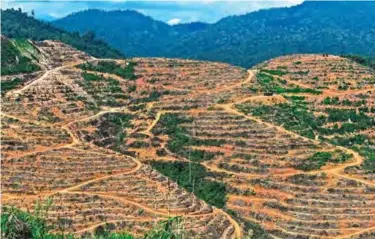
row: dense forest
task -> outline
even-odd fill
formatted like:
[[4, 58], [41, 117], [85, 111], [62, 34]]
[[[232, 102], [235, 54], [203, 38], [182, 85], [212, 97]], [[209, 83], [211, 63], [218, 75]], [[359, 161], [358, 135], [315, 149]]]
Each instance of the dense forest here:
[[[2, 36], [1, 41], [1, 75], [8, 75], [22, 73], [28, 73], [36, 71], [40, 69], [38, 65], [33, 63], [31, 59], [21, 53], [20, 49], [25, 48], [32, 48], [32, 45], [25, 40], [10, 40]], [[1, 90], [5, 90], [8, 88], [4, 85]]]
[[168, 46], [172, 46], [174, 40], [179, 38], [191, 29], [187, 25], [174, 29], [166, 23], [159, 21], [153, 19], [135, 11], [130, 10], [122, 11], [113, 11], [109, 12], [100, 10], [87, 10], [69, 16], [51, 23], [54, 25], [69, 31], [78, 31], [82, 33], [89, 31], [94, 31], [99, 39], [105, 40], [110, 44], [123, 52], [128, 56], [164, 56], [168, 50]]
[[72, 14], [51, 24], [69, 31], [79, 31], [81, 34], [91, 30], [95, 32], [98, 38], [106, 41], [112, 46], [129, 56], [157, 56], [191, 58], [206, 60], [221, 61], [247, 67], [277, 56], [296, 53], [328, 53], [340, 55], [345, 54], [356, 54], [370, 56], [375, 56], [375, 10], [375, 2], [312, 2], [308, 1], [293, 7], [277, 8], [258, 11], [243, 15], [224, 18], [213, 24], [195, 23], [170, 26], [164, 22], [158, 21], [134, 11], [112, 11], [88, 10]]
[[50, 24], [36, 19], [32, 16], [28, 16], [27, 13], [23, 13], [20, 8], [17, 10], [11, 9], [1, 10], [1, 22], [2, 34], [10, 38], [21, 38], [34, 40], [38, 41], [47, 39], [52, 40], [58, 40], [86, 52], [94, 57], [109, 58], [119, 58], [124, 57], [123, 54], [109, 46], [103, 41], [96, 39], [93, 32], [82, 33], [82, 36], [77, 32], [71, 33], [58, 29]]

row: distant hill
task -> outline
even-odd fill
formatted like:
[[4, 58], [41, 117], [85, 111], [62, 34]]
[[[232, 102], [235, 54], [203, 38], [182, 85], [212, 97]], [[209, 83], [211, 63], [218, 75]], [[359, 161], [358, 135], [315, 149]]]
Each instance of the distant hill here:
[[74, 13], [51, 24], [69, 31], [78, 31], [82, 33], [93, 30], [99, 39], [105, 40], [110, 44], [123, 52], [128, 51], [127, 55], [132, 56], [160, 56], [164, 55], [168, 47], [174, 43], [174, 39], [178, 38], [185, 32], [191, 32], [186, 25], [173, 27], [163, 22], [155, 20], [142, 14], [132, 10], [118, 11], [86, 10], [81, 12]]
[[201, 22], [192, 22], [190, 23], [184, 23], [173, 25], [172, 28], [180, 33], [184, 34], [187, 33], [192, 33], [194, 32], [203, 30], [210, 26], [210, 24]]
[[178, 41], [169, 50], [172, 56], [186, 56], [208, 60], [219, 60], [247, 67], [271, 58], [282, 55], [298, 53], [315, 53], [348, 54], [357, 54], [375, 56], [375, 2], [305, 2], [300, 5], [288, 8], [278, 8], [260, 11], [244, 15], [225, 18], [203, 31]]
[[247, 67], [276, 56], [295, 53], [320, 53], [345, 54], [358, 54], [370, 56], [375, 56], [375, 2], [304, 2], [303, 4], [287, 8], [277, 8], [259, 11], [239, 16], [227, 17], [214, 24], [195, 23], [171, 26], [163, 22], [158, 21], [134, 11], [112, 11], [88, 10], [72, 14], [64, 18], [55, 21], [51, 24], [69, 31], [77, 31], [84, 33], [90, 30], [95, 31], [98, 39], [102, 39], [129, 56], [157, 56], [178, 57], [222, 61]]
[[48, 39], [53, 40], [59, 40], [80, 50], [84, 51], [93, 56], [103, 58], [120, 58], [125, 56], [123, 54], [109, 46], [103, 41], [95, 39], [95, 34], [90, 32], [81, 36], [77, 33], [71, 33], [57, 28], [48, 23], [36, 19], [18, 10], [9, 9], [7, 10], [1, 10], [1, 22], [2, 34], [10, 38], [19, 38], [30, 39], [39, 41]]

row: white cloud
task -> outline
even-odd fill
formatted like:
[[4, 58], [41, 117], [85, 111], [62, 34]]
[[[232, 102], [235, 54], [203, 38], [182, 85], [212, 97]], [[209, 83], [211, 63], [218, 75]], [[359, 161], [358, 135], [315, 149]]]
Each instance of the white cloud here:
[[169, 20], [166, 22], [170, 25], [175, 25], [181, 22], [181, 19], [179, 18], [173, 18]]

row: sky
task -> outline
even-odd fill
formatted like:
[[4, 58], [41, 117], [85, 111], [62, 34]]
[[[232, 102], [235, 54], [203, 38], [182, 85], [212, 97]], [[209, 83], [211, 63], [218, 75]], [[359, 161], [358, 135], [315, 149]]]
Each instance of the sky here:
[[78, 1], [54, 0], [48, 1], [42, 0], [1, 0], [1, 9], [12, 8], [20, 8], [24, 11], [30, 12], [34, 10], [36, 18], [42, 19], [48, 21], [63, 17], [71, 13], [91, 8], [107, 10], [130, 9], [138, 11], [155, 19], [163, 21], [172, 24], [200, 21], [204, 22], [213, 23], [226, 16], [243, 14], [265, 8], [291, 6], [299, 4], [304, 0], [288, 0], [266, 1], [244, 1], [192, 0], [188, 1], [184, 0], [166, 1], [137, 1], [121, 0], [99, 1]]

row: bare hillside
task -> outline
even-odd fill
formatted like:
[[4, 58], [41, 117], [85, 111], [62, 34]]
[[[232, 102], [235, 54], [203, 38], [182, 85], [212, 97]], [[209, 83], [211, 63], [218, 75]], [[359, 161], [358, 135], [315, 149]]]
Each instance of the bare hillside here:
[[375, 160], [374, 156], [375, 138], [375, 74], [367, 68], [344, 58], [330, 55], [291, 55], [270, 60], [248, 70], [222, 63], [162, 58], [137, 58], [124, 60], [96, 59], [57, 41], [45, 41], [32, 44], [38, 52], [40, 69], [36, 72], [5, 76], [1, 81], [12, 81], [16, 78], [25, 78], [2, 96], [2, 204], [30, 210], [37, 201], [53, 197], [53, 205], [47, 218], [53, 225], [63, 218], [70, 222], [65, 231], [80, 235], [91, 233], [100, 225], [114, 231], [127, 231], [135, 235], [142, 235], [160, 221], [172, 216], [181, 216], [187, 238], [369, 238], [375, 237]]

